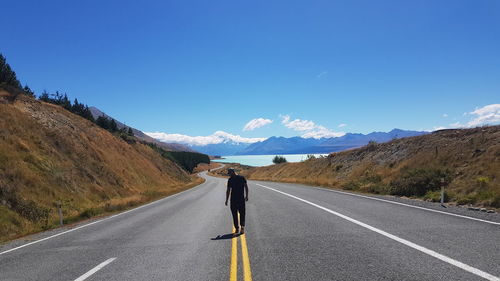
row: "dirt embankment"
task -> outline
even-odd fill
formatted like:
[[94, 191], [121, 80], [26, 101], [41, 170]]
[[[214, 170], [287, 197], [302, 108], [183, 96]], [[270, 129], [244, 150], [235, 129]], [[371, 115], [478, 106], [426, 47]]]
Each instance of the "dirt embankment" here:
[[64, 216], [68, 222], [96, 215], [103, 212], [119, 210], [177, 192], [197, 183], [201, 180], [190, 175], [176, 164], [160, 155], [148, 146], [138, 142], [128, 143], [91, 122], [60, 107], [35, 100], [21, 94], [13, 100], [5, 99], [10, 95], [3, 91], [0, 96], [0, 169], [0, 241], [9, 239], [56, 225], [58, 220], [55, 207], [57, 202], [61, 203]]
[[327, 157], [308, 160], [298, 163], [287, 163], [245, 170], [240, 173], [251, 179], [301, 183], [379, 194], [389, 194], [422, 198], [433, 201], [439, 200], [439, 190], [442, 183], [446, 186], [446, 201], [462, 204], [472, 204], [500, 208], [500, 126], [492, 126], [469, 129], [442, 130], [427, 135], [393, 140], [392, 142], [378, 144], [374, 143], [361, 148], [332, 154]]

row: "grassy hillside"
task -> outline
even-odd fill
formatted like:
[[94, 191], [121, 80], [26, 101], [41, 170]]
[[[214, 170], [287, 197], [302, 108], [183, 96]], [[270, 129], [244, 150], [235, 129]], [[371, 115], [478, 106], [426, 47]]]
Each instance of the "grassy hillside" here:
[[128, 142], [99, 127], [95, 124], [58, 106], [38, 101], [25, 95], [18, 95], [16, 99], [7, 92], [0, 90], [0, 241], [10, 239], [20, 235], [51, 227], [56, 224], [57, 216], [55, 202], [62, 202], [64, 217], [70, 221], [92, 216], [102, 212], [118, 210], [185, 189], [200, 180], [190, 175], [177, 164], [162, 156], [148, 145], [137, 142]]
[[439, 200], [439, 191], [442, 178], [446, 184], [446, 200], [461, 204], [474, 204], [500, 208], [500, 125], [470, 129], [442, 130], [428, 135], [399, 139], [386, 143], [373, 143], [361, 148], [331, 154], [326, 158], [312, 159], [298, 163], [287, 163], [247, 170], [242, 173], [251, 179], [302, 183], [379, 194], [389, 194], [422, 198], [435, 201]]

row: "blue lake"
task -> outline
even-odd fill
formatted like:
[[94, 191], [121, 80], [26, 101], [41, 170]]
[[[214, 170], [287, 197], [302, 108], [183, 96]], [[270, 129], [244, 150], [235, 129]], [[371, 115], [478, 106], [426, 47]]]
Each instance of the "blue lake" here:
[[[243, 165], [254, 166], [265, 166], [273, 164], [272, 159], [277, 155], [275, 154], [271, 155], [242, 155], [224, 156], [221, 157], [225, 159], [217, 159], [212, 161], [216, 162], [239, 163]], [[307, 154], [286, 154], [284, 155], [279, 155], [286, 158], [287, 162], [299, 162], [307, 159]], [[311, 154], [317, 157], [329, 155], [327, 154]]]

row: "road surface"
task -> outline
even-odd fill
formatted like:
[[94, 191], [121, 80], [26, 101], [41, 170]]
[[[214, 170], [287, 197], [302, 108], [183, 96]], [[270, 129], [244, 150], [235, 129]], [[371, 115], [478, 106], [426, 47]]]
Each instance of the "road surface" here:
[[120, 214], [90, 223], [41, 235], [43, 240], [3, 245], [0, 249], [0, 280], [244, 280], [500, 280], [500, 223], [462, 217], [324, 189], [291, 184], [249, 181], [250, 199], [247, 205], [247, 234], [233, 238], [230, 234], [232, 230], [230, 209], [224, 205], [226, 180], [203, 175], [207, 180], [204, 184], [184, 192]]

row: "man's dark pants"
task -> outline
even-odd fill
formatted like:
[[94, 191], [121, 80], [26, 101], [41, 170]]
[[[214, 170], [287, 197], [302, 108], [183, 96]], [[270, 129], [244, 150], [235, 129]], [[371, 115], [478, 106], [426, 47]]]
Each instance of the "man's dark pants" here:
[[233, 218], [233, 221], [235, 229], [239, 229], [238, 218], [238, 213], [240, 214], [241, 226], [245, 227], [245, 201], [231, 201], [230, 207]]

